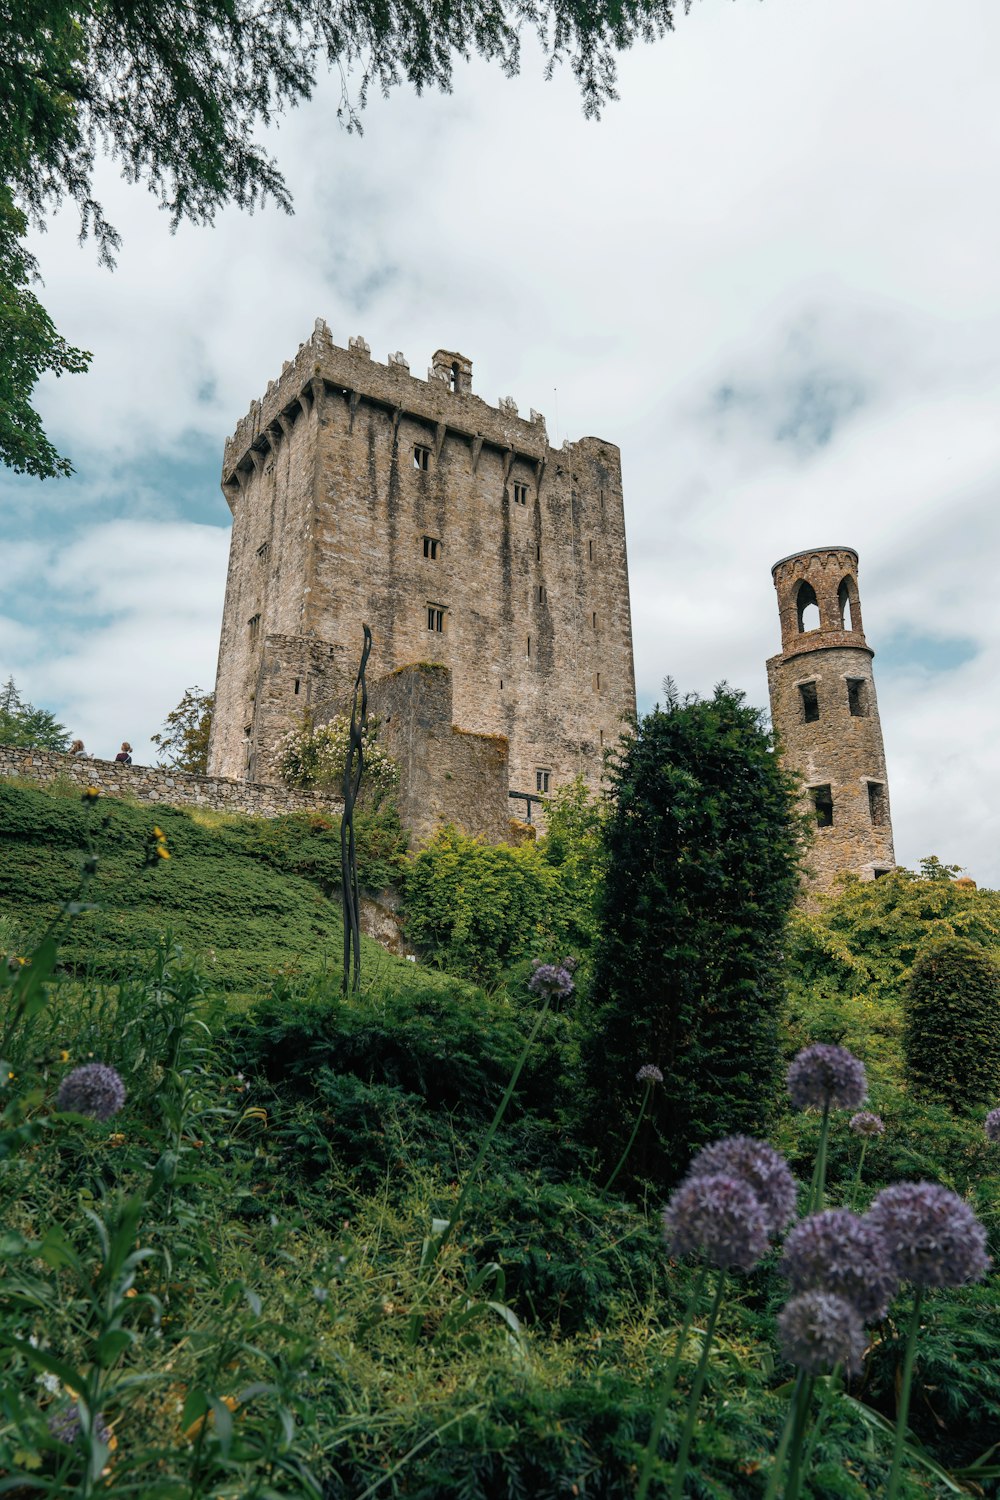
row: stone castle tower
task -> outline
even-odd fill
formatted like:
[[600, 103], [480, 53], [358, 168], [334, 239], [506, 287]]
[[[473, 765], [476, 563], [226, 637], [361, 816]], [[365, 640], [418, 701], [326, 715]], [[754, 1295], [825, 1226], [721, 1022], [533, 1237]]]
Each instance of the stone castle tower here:
[[601, 779], [603, 749], [614, 742], [635, 698], [620, 459], [615, 445], [590, 437], [552, 449], [541, 414], [522, 418], [509, 398], [492, 407], [472, 392], [472, 363], [461, 354], [438, 350], [425, 381], [412, 375], [402, 353], [377, 364], [363, 338], [338, 348], [323, 320], [239, 425], [225, 448], [222, 484], [234, 518], [208, 767], [212, 774], [273, 781], [275, 741], [307, 711], [317, 723], [342, 710], [350, 696], [366, 621], [375, 640], [367, 677], [392, 750], [402, 759], [405, 803], [408, 766], [421, 783], [409, 788], [426, 815], [420, 833], [447, 816], [489, 836], [502, 836], [510, 815], [579, 773], [595, 790]]
[[873, 652], [864, 637], [857, 580], [858, 554], [846, 547], [824, 547], [796, 553], [777, 562], [772, 570], [779, 605], [782, 651], [767, 662], [772, 720], [782, 745], [785, 764], [802, 776], [808, 806], [816, 812], [816, 838], [808, 859], [810, 894], [830, 889], [837, 874], [849, 870], [869, 880], [895, 867], [884, 750], [872, 669]]

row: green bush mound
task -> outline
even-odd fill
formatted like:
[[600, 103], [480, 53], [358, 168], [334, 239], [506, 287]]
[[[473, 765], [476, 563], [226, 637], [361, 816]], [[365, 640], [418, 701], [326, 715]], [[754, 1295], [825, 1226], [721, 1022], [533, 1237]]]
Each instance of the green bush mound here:
[[598, 903], [604, 864], [603, 831], [607, 816], [605, 805], [591, 798], [580, 778], [557, 791], [546, 804], [547, 832], [536, 844], [491, 846], [448, 825], [403, 867], [400, 878], [407, 934], [433, 964], [484, 984], [496, 984], [513, 965], [543, 954], [587, 954], [595, 941]]
[[904, 997], [905, 1029], [903, 1043], [907, 1078], [915, 1088], [956, 1108], [993, 1103], [1000, 1094], [1000, 968], [990, 953], [968, 938], [952, 937], [929, 942], [916, 956]]
[[[216, 983], [231, 989], [254, 990], [271, 974], [313, 970], [327, 962], [338, 965], [342, 941], [342, 917], [336, 894], [340, 860], [339, 827], [333, 819], [303, 814], [273, 820], [206, 816], [194, 810], [141, 806], [102, 797], [89, 809], [75, 788], [72, 796], [0, 782], [0, 908], [22, 928], [27, 942], [47, 924], [79, 884], [88, 838], [92, 837], [98, 864], [86, 899], [97, 907], [75, 920], [60, 957], [75, 971], [113, 980], [134, 966], [136, 954], [151, 952], [167, 931], [201, 959]], [[146, 860], [154, 826], [165, 832], [170, 859]], [[382, 883], [386, 860], [384, 849], [369, 868]], [[380, 839], [395, 816], [381, 811]]]

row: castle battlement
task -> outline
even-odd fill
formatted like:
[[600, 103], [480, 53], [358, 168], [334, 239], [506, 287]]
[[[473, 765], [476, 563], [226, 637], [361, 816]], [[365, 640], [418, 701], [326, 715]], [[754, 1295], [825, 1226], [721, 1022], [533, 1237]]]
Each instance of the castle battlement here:
[[276, 379], [269, 382], [263, 397], [254, 401], [225, 444], [222, 481], [230, 505], [259, 460], [277, 445], [301, 412], [311, 411], [319, 387], [343, 394], [356, 404], [360, 399], [383, 406], [398, 422], [400, 415], [415, 418], [434, 426], [438, 449], [446, 433], [464, 438], [477, 455], [483, 444], [535, 464], [544, 463], [549, 448], [544, 415], [532, 409], [527, 420], [520, 416], [515, 400], [504, 396], [494, 408], [472, 392], [472, 361], [452, 351], [437, 350], [425, 380], [413, 374], [402, 352], [390, 353], [386, 365], [372, 359], [367, 342], [360, 336], [351, 337], [346, 349], [335, 344], [325, 319], [317, 319], [312, 333]]
[[281, 735], [305, 716], [322, 723], [349, 701], [365, 622], [374, 636], [368, 671], [372, 687], [429, 660], [448, 673], [453, 714], [444, 733], [444, 709], [429, 729], [411, 701], [385, 730], [401, 749], [413, 829], [426, 829], [440, 813], [493, 836], [509, 815], [504, 796], [472, 792], [493, 763], [484, 750], [462, 760], [463, 734], [481, 748], [505, 742], [510, 793], [518, 799], [543, 797], [578, 774], [598, 788], [606, 751], [635, 705], [620, 454], [616, 445], [592, 436], [552, 449], [541, 414], [523, 418], [509, 397], [492, 406], [472, 392], [473, 362], [457, 351], [437, 349], [426, 380], [415, 377], [399, 351], [380, 364], [360, 336], [339, 348], [322, 321], [236, 428], [225, 449], [222, 485], [234, 517], [210, 754], [216, 773], [267, 780], [273, 775]]

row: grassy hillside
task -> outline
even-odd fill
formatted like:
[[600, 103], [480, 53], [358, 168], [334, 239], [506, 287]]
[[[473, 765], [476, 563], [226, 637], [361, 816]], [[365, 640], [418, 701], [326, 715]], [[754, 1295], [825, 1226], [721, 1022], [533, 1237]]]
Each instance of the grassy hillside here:
[[[337, 897], [340, 869], [339, 822], [314, 814], [297, 814], [270, 820], [101, 799], [90, 809], [81, 801], [79, 788], [42, 790], [0, 780], [0, 912], [25, 947], [78, 888], [89, 839], [97, 856], [96, 872], [86, 898], [97, 908], [76, 918], [62, 951], [62, 959], [78, 972], [111, 979], [130, 968], [168, 932], [220, 987], [255, 992], [273, 976], [311, 974], [341, 963], [343, 918]], [[359, 853], [381, 884], [399, 843], [394, 829], [370, 828]], [[154, 826], [165, 832], [170, 859], [146, 861]], [[371, 945], [368, 960], [381, 959], [381, 950]]]
[[[668, 1500], [689, 1397], [703, 1363], [705, 1382], [683, 1494], [690, 1500], [765, 1500], [795, 1375], [776, 1339], [776, 1317], [788, 1297], [776, 1243], [750, 1272], [731, 1274], [710, 1357], [702, 1351], [708, 1296], [677, 1346], [698, 1266], [668, 1255], [659, 1218], [669, 1187], [624, 1173], [610, 1193], [580, 1123], [589, 1113], [579, 1055], [589, 1010], [584, 992], [544, 1013], [517, 968], [490, 991], [366, 947], [362, 993], [340, 997], [336, 830], [308, 818], [264, 823], [100, 802], [90, 815], [75, 796], [0, 785], [0, 952], [13, 921], [22, 933], [13, 964], [0, 961], [0, 1008], [7, 1088], [0, 1094], [0, 1339], [7, 1375], [0, 1415], [0, 1487], [17, 1496], [143, 1495], [144, 1500], [452, 1500], [635, 1500], [656, 1402], [672, 1368], [677, 1376], [651, 1470], [648, 1500]], [[817, 1040], [848, 1046], [864, 1059], [885, 1132], [861, 1151], [842, 1110], [834, 1113], [828, 1164], [828, 1201], [862, 1210], [885, 1183], [923, 1176], [952, 1187], [975, 1208], [1000, 1255], [1000, 1149], [985, 1138], [981, 1108], [962, 1112], [912, 1096], [900, 1072], [898, 966], [880, 961], [866, 892], [856, 921], [837, 928], [811, 919], [788, 948], [793, 988], [782, 1031], [786, 1056]], [[1000, 1291], [995, 1274], [979, 1285], [928, 1292], [924, 1304], [901, 1500], [1000, 1495]], [[818, 1380], [809, 1472], [799, 1500], [859, 1500], [886, 1493], [911, 1292], [904, 1290], [868, 1332], [863, 1369], [848, 1382]], [[75, 1067], [96, 1060], [115, 1068], [127, 1091], [123, 1109], [105, 1122], [59, 1111], [58, 1091]], [[821, 1127], [783, 1097], [774, 1099], [771, 1138], [790, 1161], [804, 1206]], [[92, 816], [98, 865], [90, 893], [103, 907], [73, 917], [57, 955], [26, 949], [78, 883]], [[919, 920], [967, 925], [978, 909], [944, 889]], [[56, 1442], [75, 1392], [102, 1414], [69, 1442]], [[512, 1075], [524, 1061], [507, 1110], [476, 1177], [469, 1174]], [[445, 1249], [428, 1250], [468, 1183], [471, 1188]], [[911, 900], [879, 881], [882, 926]], [[167, 835], [172, 858], [146, 864], [153, 822]]]

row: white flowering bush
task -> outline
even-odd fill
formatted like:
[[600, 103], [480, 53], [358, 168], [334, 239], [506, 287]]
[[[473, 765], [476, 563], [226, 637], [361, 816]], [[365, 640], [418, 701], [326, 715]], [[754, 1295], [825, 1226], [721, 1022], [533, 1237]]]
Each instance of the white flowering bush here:
[[[287, 732], [278, 742], [278, 776], [289, 787], [341, 790], [350, 737], [350, 718], [340, 714], [322, 726], [314, 727], [305, 720]], [[363, 768], [362, 791], [367, 800], [378, 802], [398, 785], [399, 769], [395, 760], [379, 745], [377, 737], [378, 720], [371, 718], [362, 736]]]

